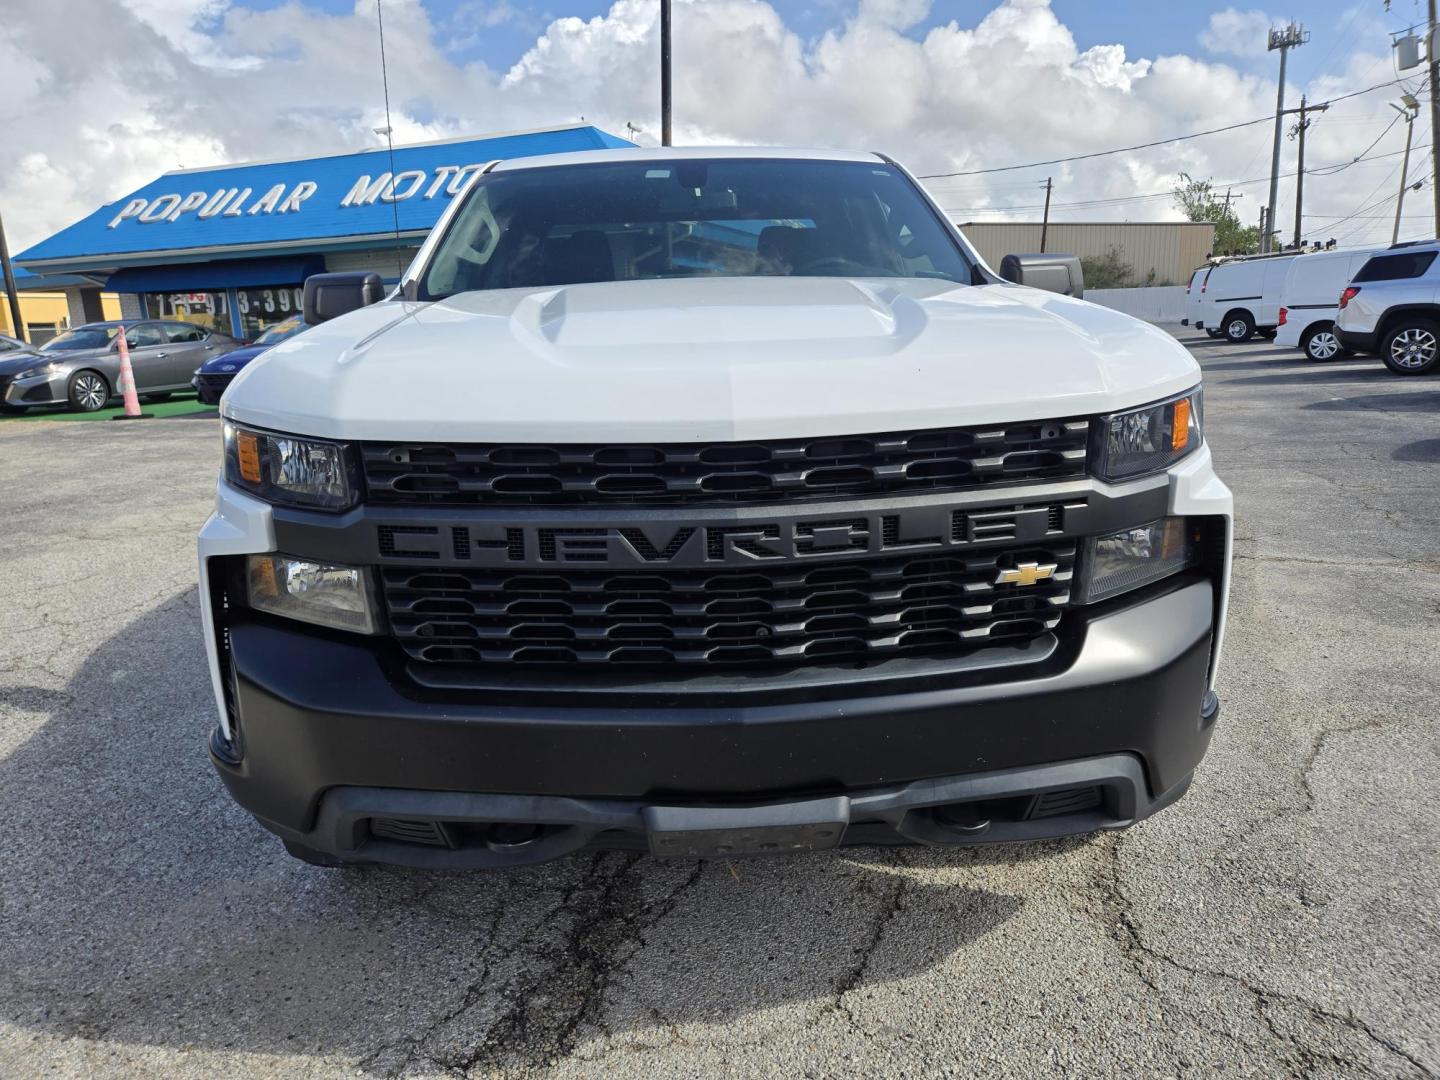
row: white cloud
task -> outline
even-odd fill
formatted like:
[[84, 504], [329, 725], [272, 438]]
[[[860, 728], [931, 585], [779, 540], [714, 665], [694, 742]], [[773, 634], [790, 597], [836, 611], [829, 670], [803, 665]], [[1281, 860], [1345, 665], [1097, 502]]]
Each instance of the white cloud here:
[[[676, 141], [840, 146], [885, 149], [920, 173], [949, 172], [1086, 153], [1264, 117], [1274, 107], [1274, 83], [1224, 63], [1181, 54], [1133, 58], [1119, 42], [1082, 49], [1045, 0], [1004, 0], [974, 23], [948, 22], [919, 35], [912, 29], [929, 11], [929, 0], [868, 0], [812, 41], [797, 35], [766, 0], [677, 0], [675, 8]], [[292, 0], [262, 11], [225, 5], [225, 0], [125, 0], [128, 6], [61, 0], [8, 14], [0, 26], [0, 91], [13, 167], [0, 172], [0, 196], [14, 251], [23, 248], [171, 168], [329, 152], [374, 145], [383, 120], [373, 0], [336, 15]], [[657, 5], [651, 0], [617, 0], [601, 17], [553, 19], [506, 72], [453, 59], [453, 24], [437, 25], [418, 0], [385, 0], [393, 123], [400, 142], [587, 120], [621, 134], [627, 121], [658, 132]], [[986, 207], [1018, 206], [1015, 217], [1034, 217], [1036, 182], [1054, 176], [1057, 219], [1148, 219], [1173, 216], [1164, 198], [1094, 209], [1065, 209], [1065, 203], [1166, 191], [1179, 170], [1225, 182], [1260, 177], [1268, 167], [1270, 128], [1263, 124], [1220, 136], [1043, 169], [932, 181], [941, 204], [973, 217]], [[1337, 105], [1310, 130], [1311, 163], [1347, 161], [1389, 121], [1382, 92]], [[1358, 207], [1399, 161], [1388, 157], [1306, 183], [1308, 209], [1337, 218]], [[1305, 87], [1313, 99], [1337, 95], [1388, 78], [1383, 26], [1331, 66], [1336, 72]], [[487, 0], [464, 12], [472, 28], [526, 9], [515, 0]], [[1263, 184], [1238, 187], [1243, 217], [1253, 221], [1265, 190]], [[1403, 147], [1398, 126], [1372, 153]]]
[[1261, 10], [1240, 11], [1233, 7], [1211, 14], [1207, 28], [1199, 36], [1200, 43], [1209, 51], [1216, 54], [1252, 57], [1264, 55], [1268, 47], [1268, 32], [1273, 24], [1271, 17]]

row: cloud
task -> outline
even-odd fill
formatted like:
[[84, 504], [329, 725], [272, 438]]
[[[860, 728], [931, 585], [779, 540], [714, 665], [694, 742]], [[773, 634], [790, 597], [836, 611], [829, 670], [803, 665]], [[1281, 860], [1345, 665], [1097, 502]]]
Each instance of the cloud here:
[[1199, 34], [1199, 42], [1211, 53], [1244, 57], [1255, 57], [1265, 55], [1268, 47], [1268, 31], [1275, 22], [1265, 12], [1257, 10], [1240, 11], [1233, 7], [1211, 14], [1207, 28]]
[[[977, 21], [952, 21], [918, 31], [931, 10], [927, 0], [874, 0], [836, 7], [831, 28], [802, 38], [767, 0], [675, 0], [676, 142], [859, 147], [885, 150], [920, 173], [952, 172], [1087, 153], [1250, 120], [1273, 111], [1274, 83], [1215, 59], [1186, 54], [1134, 57], [1118, 41], [1082, 49], [1045, 0], [999, 0]], [[19, 250], [171, 168], [341, 151], [374, 145], [383, 116], [374, 0], [337, 12], [291, 0], [259, 11], [218, 0], [53, 0], [8, 13], [0, 25], [0, 92], [12, 167], [0, 172], [0, 195], [13, 250]], [[455, 16], [482, 32], [488, 20], [534, 17], [534, 9], [516, 0], [486, 0], [441, 19], [416, 0], [385, 0], [385, 20], [394, 129], [401, 143], [586, 120], [620, 134], [629, 120], [654, 136], [658, 131], [658, 6], [651, 0], [615, 0], [601, 16], [551, 18], [507, 70], [459, 60], [452, 48]], [[1164, 194], [1180, 170], [1223, 182], [1261, 177], [1268, 166], [1270, 129], [1262, 124], [1222, 136], [1040, 169], [930, 181], [939, 200], [961, 218], [1037, 216], [1036, 184], [1053, 175], [1057, 220], [1173, 218]], [[1310, 129], [1309, 160], [1317, 165], [1347, 161], [1388, 123], [1382, 92], [1337, 105]], [[1394, 156], [1307, 181], [1307, 211], [1337, 219], [1359, 206], [1399, 162]], [[1387, 79], [1388, 42], [1382, 25], [1340, 54], [1339, 68], [1307, 86], [1314, 101]], [[1245, 219], [1256, 218], [1264, 184], [1236, 187]], [[1065, 205], [1157, 192], [1162, 198], [1070, 209]], [[1404, 147], [1398, 126], [1371, 153], [1382, 154]]]

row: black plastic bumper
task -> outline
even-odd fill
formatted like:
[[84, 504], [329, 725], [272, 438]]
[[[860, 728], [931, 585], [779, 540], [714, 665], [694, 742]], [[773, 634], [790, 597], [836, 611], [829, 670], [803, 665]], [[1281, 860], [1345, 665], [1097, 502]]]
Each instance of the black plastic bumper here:
[[1334, 330], [1336, 338], [1342, 347], [1354, 352], [1367, 353], [1376, 353], [1378, 349], [1378, 334], [1373, 332], [1346, 331], [1337, 326]]
[[[212, 758], [233, 796], [268, 828], [290, 841], [346, 858], [436, 866], [503, 865], [549, 858], [589, 843], [648, 844], [662, 854], [657, 833], [710, 833], [679, 851], [712, 851], [732, 827], [765, 850], [763, 830], [773, 828], [784, 850], [885, 838], [941, 843], [1025, 839], [1125, 826], [1180, 796], [1208, 745], [1218, 707], [1205, 688], [1212, 641], [1213, 593], [1210, 582], [1191, 578], [1099, 614], [1071, 613], [1072, 641], [1039, 662], [990, 673], [958, 672], [862, 684], [841, 682], [826, 693], [765, 693], [763, 679], [745, 692], [688, 691], [686, 682], [643, 694], [565, 690], [484, 693], [426, 690], [394, 671], [373, 639], [328, 634], [273, 620], [238, 621], [229, 628], [238, 739], [212, 744]], [[468, 823], [504, 821], [545, 826], [535, 838], [515, 849], [484, 840], [434, 848], [376, 836], [366, 826], [372, 818]], [[1029, 795], [1088, 786], [1100, 790], [1099, 804], [1035, 821], [1022, 810]], [[934, 807], [980, 801], [1004, 808], [985, 829], [935, 827]], [[695, 829], [657, 824], [657, 814], [700, 823]], [[798, 823], [809, 830], [798, 844], [784, 830]]]

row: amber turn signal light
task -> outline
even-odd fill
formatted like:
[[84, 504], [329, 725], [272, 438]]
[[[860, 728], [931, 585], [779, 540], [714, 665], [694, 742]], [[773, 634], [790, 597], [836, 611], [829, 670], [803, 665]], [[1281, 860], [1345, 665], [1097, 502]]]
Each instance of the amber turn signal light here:
[[241, 430], [236, 437], [237, 460], [241, 477], [249, 483], [260, 484], [262, 477], [258, 439], [255, 434]]
[[1173, 416], [1171, 442], [1172, 440], [1172, 450], [1177, 451], [1184, 449], [1188, 443], [1191, 415], [1191, 402], [1189, 398], [1181, 398], [1175, 404]]

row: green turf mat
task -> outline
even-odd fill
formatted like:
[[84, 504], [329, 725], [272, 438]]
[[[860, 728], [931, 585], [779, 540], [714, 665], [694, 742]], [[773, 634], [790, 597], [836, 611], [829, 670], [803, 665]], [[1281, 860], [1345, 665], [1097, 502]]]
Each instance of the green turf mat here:
[[[61, 407], [43, 406], [30, 409], [20, 415], [0, 415], [0, 423], [8, 421], [81, 421], [106, 420], [124, 413], [123, 406], [110, 407], [90, 413], [70, 412]], [[162, 403], [151, 403], [141, 402], [141, 410], [159, 419], [217, 412], [215, 407], [201, 403], [192, 396], [178, 396]]]

